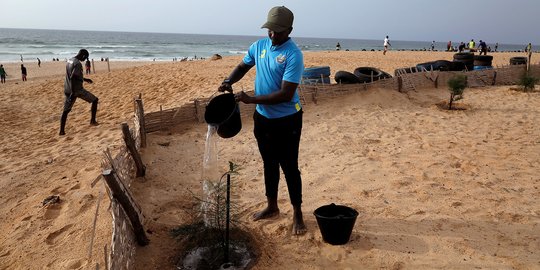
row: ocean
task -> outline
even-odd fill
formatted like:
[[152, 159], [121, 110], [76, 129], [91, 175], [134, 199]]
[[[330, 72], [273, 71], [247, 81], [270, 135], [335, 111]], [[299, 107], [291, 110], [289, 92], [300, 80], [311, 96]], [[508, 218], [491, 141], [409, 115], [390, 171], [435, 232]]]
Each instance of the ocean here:
[[[90, 59], [108, 58], [112, 61], [118, 60], [127, 61], [170, 61], [174, 58], [208, 58], [215, 54], [219, 54], [223, 56], [234, 55], [244, 55], [251, 43], [264, 36], [241, 36], [162, 33], [120, 32], [57, 30], [19, 29], [0, 28], [0, 62], [12, 62], [25, 61], [35, 61], [38, 57], [43, 61], [50, 61], [57, 58], [62, 61], [77, 54], [79, 49], [86, 48], [90, 53]], [[318, 38], [296, 37], [292, 35], [293, 39], [303, 51], [320, 51], [335, 50], [336, 45], [339, 41], [342, 50], [382, 50], [383, 40]], [[418, 50], [429, 49], [432, 41], [406, 41], [390, 40], [393, 50]], [[522, 51], [525, 45], [499, 44], [498, 51]], [[435, 49], [440, 50], [446, 50], [446, 42], [436, 42]], [[493, 49], [495, 44], [488, 43]], [[453, 42], [454, 46], [458, 46], [458, 42]]]

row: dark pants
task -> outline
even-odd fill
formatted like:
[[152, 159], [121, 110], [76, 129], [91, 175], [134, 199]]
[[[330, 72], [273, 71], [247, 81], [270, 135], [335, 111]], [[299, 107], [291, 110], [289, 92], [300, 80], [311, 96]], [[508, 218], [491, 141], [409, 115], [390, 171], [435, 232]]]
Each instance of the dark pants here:
[[291, 202], [294, 206], [302, 204], [302, 185], [300, 173], [298, 166], [298, 156], [302, 125], [302, 110], [292, 115], [275, 119], [269, 119], [261, 115], [256, 111], [253, 116], [254, 120], [254, 134], [257, 140], [258, 146], [264, 165], [264, 172], [266, 195], [268, 197], [277, 199], [280, 174], [279, 168], [281, 167], [285, 176]]

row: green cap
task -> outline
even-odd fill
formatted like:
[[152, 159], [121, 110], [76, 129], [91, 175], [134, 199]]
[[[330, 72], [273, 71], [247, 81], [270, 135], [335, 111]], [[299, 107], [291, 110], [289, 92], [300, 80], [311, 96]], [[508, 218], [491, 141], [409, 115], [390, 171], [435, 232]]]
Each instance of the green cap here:
[[267, 22], [260, 27], [262, 28], [266, 28], [272, 31], [279, 32], [285, 31], [291, 27], [293, 23], [294, 17], [293, 13], [287, 8], [284, 6], [276, 6], [271, 9], [268, 14]]

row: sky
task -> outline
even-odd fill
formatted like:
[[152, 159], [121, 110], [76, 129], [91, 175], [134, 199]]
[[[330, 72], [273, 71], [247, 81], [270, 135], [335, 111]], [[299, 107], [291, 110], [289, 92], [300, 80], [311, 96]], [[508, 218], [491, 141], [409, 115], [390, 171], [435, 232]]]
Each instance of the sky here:
[[259, 27], [265, 22], [268, 10], [274, 6], [284, 5], [293, 11], [295, 18], [292, 36], [304, 37], [356, 39], [382, 39], [387, 35], [393, 40], [455, 42], [481, 39], [489, 43], [522, 44], [540, 44], [540, 0], [384, 0], [380, 1], [352, 0], [331, 1], [313, 0], [266, 1], [244, 0], [92, 0], [87, 1], [61, 0], [0, 0], [1, 28], [14, 28], [147, 32], [239, 35], [260, 36], [266, 35], [266, 30]]

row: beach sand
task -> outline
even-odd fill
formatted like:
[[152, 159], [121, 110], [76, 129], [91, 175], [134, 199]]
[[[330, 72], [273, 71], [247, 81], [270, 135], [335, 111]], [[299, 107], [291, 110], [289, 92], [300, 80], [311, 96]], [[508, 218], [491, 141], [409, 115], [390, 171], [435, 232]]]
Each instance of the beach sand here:
[[[255, 269], [537, 269], [540, 264], [540, 190], [540, 130], [537, 126], [540, 115], [540, 97], [538, 93], [524, 93], [511, 90], [506, 86], [465, 89], [465, 111], [441, 111], [435, 104], [449, 98], [446, 86], [406, 94], [384, 89], [374, 89], [339, 98], [322, 100], [317, 104], [306, 104], [299, 162], [303, 178], [304, 214], [309, 233], [298, 237], [291, 235], [291, 209], [284, 180], [280, 185], [280, 217], [253, 223], [250, 216], [265, 205], [261, 162], [252, 133], [252, 119], [244, 118], [242, 131], [235, 138], [219, 140], [220, 162], [234, 161], [244, 169], [234, 178], [234, 199], [239, 207], [241, 223], [257, 238], [261, 255]], [[93, 222], [100, 193], [104, 192], [103, 181], [90, 185], [101, 173], [102, 150], [122, 143], [119, 125], [133, 117], [133, 98], [141, 93], [146, 112], [175, 107], [198, 97], [209, 97], [242, 58], [235, 56], [216, 61], [160, 62], [111, 62], [111, 73], [101, 62], [96, 74], [88, 75], [95, 83], [84, 86], [100, 98], [97, 127], [89, 126], [90, 104], [78, 100], [68, 118], [65, 137], [58, 136], [59, 122], [63, 101], [64, 62], [43, 62], [41, 68], [28, 63], [28, 82], [20, 82], [18, 64], [4, 64], [9, 75], [7, 84], [0, 85], [1, 162], [0, 167], [0, 269], [94, 269], [97, 262], [103, 267], [103, 247], [111, 242], [111, 220], [108, 197], [104, 195], [100, 204], [94, 242], [89, 256]], [[148, 148], [142, 150], [147, 176], [134, 182], [131, 187], [145, 214], [150, 245], [138, 249], [137, 269], [174, 269], [178, 245], [169, 234], [170, 229], [187, 222], [186, 210], [196, 203], [188, 190], [199, 193], [206, 125], [194, 124], [148, 135]], [[358, 66], [374, 66], [392, 74], [394, 69], [440, 59], [451, 60], [453, 54], [444, 52], [376, 52], [340, 52], [305, 52], [305, 67], [329, 65], [333, 73], [340, 70], [352, 72]], [[312, 212], [318, 207], [329, 203], [344, 204], [360, 212], [349, 243], [341, 247], [324, 244]], [[254, 71], [250, 71], [244, 80], [234, 85], [235, 90], [252, 90]], [[524, 53], [494, 53], [493, 65], [507, 64], [510, 58]], [[60, 202], [43, 206], [44, 199], [52, 195], [60, 195]], [[539, 62], [538, 54], [533, 54], [533, 63]]]

